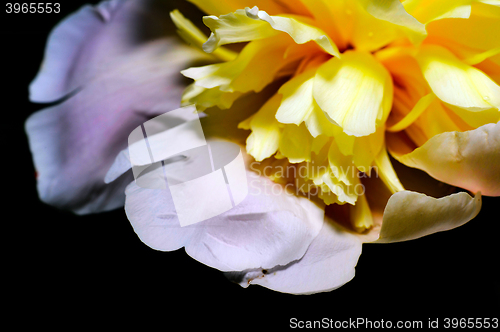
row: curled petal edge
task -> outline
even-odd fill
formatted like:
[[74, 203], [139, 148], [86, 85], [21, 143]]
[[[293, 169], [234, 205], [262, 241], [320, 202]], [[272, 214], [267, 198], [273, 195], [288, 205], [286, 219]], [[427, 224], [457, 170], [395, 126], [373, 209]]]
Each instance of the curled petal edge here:
[[463, 225], [478, 215], [482, 205], [481, 193], [477, 193], [473, 198], [468, 193], [462, 192], [454, 194], [438, 199], [418, 193], [409, 191], [401, 191], [391, 196], [384, 211], [383, 220], [378, 239], [370, 243], [386, 243], [399, 242], [411, 240], [439, 232], [450, 230]]
[[500, 196], [500, 123], [484, 125], [474, 130], [463, 132], [448, 132], [434, 136], [423, 145], [411, 152], [405, 154], [398, 153], [397, 149], [389, 147], [393, 156], [400, 162], [407, 166], [423, 170], [439, 181], [474, 192], [480, 192], [486, 196]]
[[318, 236], [314, 239], [303, 257], [284, 266], [277, 266], [271, 269], [255, 269], [225, 273], [227, 278], [245, 288], [251, 285], [259, 285], [280, 292], [298, 295], [305, 295], [332, 291], [342, 286], [354, 278], [355, 274], [355, 268], [362, 250], [362, 243], [358, 237], [346, 231], [327, 218]]

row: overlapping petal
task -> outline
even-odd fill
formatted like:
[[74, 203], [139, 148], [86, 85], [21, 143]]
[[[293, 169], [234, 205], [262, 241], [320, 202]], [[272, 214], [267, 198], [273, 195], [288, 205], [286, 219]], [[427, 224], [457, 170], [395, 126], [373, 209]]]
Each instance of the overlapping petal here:
[[421, 169], [440, 181], [466, 189], [475, 193], [480, 191], [483, 195], [492, 196], [500, 196], [500, 123], [495, 124], [488, 124], [477, 129], [464, 132], [449, 132], [434, 136], [422, 146], [409, 153], [401, 153], [396, 146], [393, 154], [399, 161], [408, 166]]
[[374, 133], [378, 124], [383, 123], [388, 116], [392, 102], [392, 81], [388, 71], [370, 55], [362, 52], [345, 52], [341, 59], [333, 58], [321, 66], [316, 73], [313, 92], [315, 100], [324, 112], [349, 135], [364, 136]]
[[[195, 4], [206, 13], [217, 16], [227, 14], [246, 7], [250, 7], [257, 6], [268, 12], [272, 14], [280, 14], [284, 12], [287, 8], [287, 6], [283, 6], [281, 1], [271, 0], [254, 0], [250, 1], [246, 0], [239, 0], [217, 1], [195, 0], [188, 0]], [[293, 0], [294, 4], [301, 1]]]
[[[184, 247], [190, 256], [209, 266], [227, 272], [228, 277], [244, 286], [255, 284], [286, 293], [307, 294], [336, 289], [353, 278], [362, 242], [388, 243], [410, 240], [463, 225], [477, 215], [481, 207], [481, 195], [500, 196], [500, 45], [495, 31], [487, 32], [499, 24], [500, 11], [493, 1], [361, 0], [354, 1], [298, 0], [284, 1], [244, 0], [212, 1], [189, 0], [208, 13], [203, 22], [213, 31], [206, 43], [203, 32], [177, 11], [169, 13], [182, 38], [195, 48], [181, 47], [173, 37], [166, 37], [169, 2], [112, 0], [93, 7], [88, 6], [61, 23], [49, 38], [44, 65], [31, 86], [31, 100], [46, 102], [70, 96], [65, 102], [31, 116], [25, 124], [38, 174], [38, 187], [42, 201], [83, 214], [113, 209], [123, 204], [125, 189], [127, 215], [139, 238], [154, 250], [171, 251]], [[127, 134], [148, 119], [178, 107], [182, 97], [182, 104], [195, 103], [199, 111], [207, 111], [206, 134], [246, 143], [247, 152], [264, 167], [274, 170], [266, 177], [247, 172], [250, 193], [244, 201], [226, 213], [194, 225], [181, 228], [170, 191], [140, 188], [131, 178], [129, 155], [125, 149]], [[422, 169], [436, 180], [474, 192], [475, 197], [463, 192], [436, 198], [412, 191], [400, 177], [400, 169]], [[212, 60], [225, 62], [183, 70], [183, 75], [196, 81], [185, 90], [176, 74], [195, 59], [208, 59], [194, 47], [213, 54]], [[191, 158], [179, 158], [162, 166], [164, 173], [174, 177], [181, 168], [184, 173], [198, 164]], [[321, 170], [291, 177], [273, 171], [280, 166]], [[239, 53], [220, 46], [232, 43], [246, 43]], [[393, 162], [387, 152], [386, 143], [392, 156], [406, 166]], [[295, 193], [288, 192], [284, 185], [294, 184]], [[379, 188], [369, 194], [370, 182]], [[325, 220], [325, 204], [332, 206]], [[245, 103], [250, 96], [254, 103]]]
[[402, 2], [406, 11], [421, 22], [426, 24], [435, 21], [450, 18], [469, 18], [471, 11], [471, 5], [474, 0], [441, 0], [437, 1], [431, 0], [406, 0]]
[[[299, 197], [285, 191], [283, 187], [255, 173], [248, 172], [249, 195], [236, 207], [221, 215], [191, 226], [180, 227], [171, 195], [169, 190], [142, 189], [132, 182], [126, 191], [127, 197], [125, 207], [127, 215], [135, 231], [144, 243], [157, 250], [170, 251], [185, 247], [187, 253], [200, 262], [223, 271], [237, 271], [256, 268], [272, 268], [278, 265], [285, 265], [302, 257], [312, 241], [320, 232], [323, 222], [324, 210], [322, 206], [312, 202], [304, 197]], [[165, 172], [175, 174], [175, 169], [182, 167], [184, 171], [196, 163], [182, 161], [165, 166]]]
[[459, 193], [437, 199], [418, 193], [407, 191], [401, 191], [390, 197], [384, 212], [383, 221], [379, 236], [377, 243], [384, 243], [404, 241], [410, 240], [438, 232], [452, 229], [461, 226], [475, 217], [479, 212], [481, 208], [481, 194], [472, 197], [466, 193]]
[[204, 50], [208, 52], [212, 52], [220, 46], [230, 43], [244, 42], [271, 37], [283, 32], [289, 35], [296, 44], [304, 44], [313, 40], [316, 43], [326, 52], [337, 57], [341, 57], [337, 47], [325, 32], [318, 28], [306, 23], [301, 22], [297, 18], [277, 16], [270, 16], [264, 11], [259, 10], [257, 6], [252, 8], [240, 9], [235, 12], [220, 17], [212, 16], [204, 17], [204, 23], [212, 30], [212, 34], [204, 46]]
[[411, 42], [418, 44], [424, 40], [427, 34], [424, 24], [420, 23], [416, 18], [409, 14], [399, 0], [361, 0], [360, 2], [363, 7], [369, 14], [378, 19], [390, 23], [399, 29], [401, 29]]
[[499, 110], [500, 106], [500, 87], [485, 74], [479, 70], [460, 61], [449, 51], [436, 45], [422, 47], [417, 56], [417, 60], [426, 79], [436, 96], [446, 103], [471, 111], [478, 111], [493, 109]]
[[[182, 15], [180, 11], [176, 9], [170, 13], [170, 17], [177, 28], [177, 32], [181, 38], [190, 45], [197, 48], [202, 49], [206, 39], [206, 37], [201, 30], [188, 19]], [[221, 60], [226, 61], [234, 60], [237, 56], [237, 53], [227, 49], [223, 48], [219, 48], [213, 52], [212, 51], [212, 55]]]
[[354, 277], [356, 264], [361, 253], [361, 241], [355, 236], [347, 232], [328, 218], [318, 236], [314, 239], [303, 257], [284, 266], [278, 266], [267, 270], [258, 269], [227, 273], [228, 278], [244, 287], [254, 284], [281, 292], [296, 294], [307, 294], [331, 291], [342, 286]]
[[248, 44], [241, 52], [236, 59], [228, 62], [214, 64], [201, 67], [194, 67], [182, 71], [182, 75], [195, 80], [195, 85], [207, 89], [216, 88], [223, 92], [247, 92], [251, 91], [260, 92], [277, 77], [281, 69], [289, 63], [297, 60], [297, 58], [292, 56], [285, 58], [285, 53], [289, 45], [287, 42], [280, 38], [274, 38], [254, 41]]
[[279, 147], [280, 135], [280, 128], [279, 124], [275, 118], [276, 109], [278, 108], [281, 97], [279, 95], [275, 95], [253, 116], [240, 125], [240, 128], [253, 130], [247, 140], [246, 150], [255, 160], [259, 162], [271, 156], [276, 153]]

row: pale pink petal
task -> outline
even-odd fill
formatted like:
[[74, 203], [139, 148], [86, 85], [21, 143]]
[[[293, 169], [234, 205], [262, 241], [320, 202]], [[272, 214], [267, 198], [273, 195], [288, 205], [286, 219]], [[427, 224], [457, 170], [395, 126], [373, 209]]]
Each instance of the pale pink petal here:
[[123, 205], [124, 201], [123, 189], [131, 180], [130, 176], [125, 176], [119, 184], [108, 185], [104, 183], [105, 176], [119, 152], [127, 147], [128, 136], [132, 130], [154, 116], [179, 108], [183, 87], [179, 72], [194, 56], [189, 50], [178, 44], [176, 40], [164, 39], [139, 47], [132, 53], [115, 61], [112, 68], [96, 77], [76, 94], [61, 104], [36, 113], [29, 117], [25, 125], [38, 177], [38, 191], [42, 201], [60, 208], [68, 209], [80, 214], [96, 212], [113, 209]]
[[52, 102], [60, 99], [82, 87], [99, 74], [112, 68], [118, 59], [134, 52], [136, 48], [150, 41], [175, 35], [175, 31], [169, 18], [169, 11], [174, 8], [170, 1], [138, 0], [111, 0], [102, 2], [95, 6], [87, 5], [82, 8], [59, 23], [49, 36], [42, 65], [38, 74], [30, 86], [30, 99], [35, 102]]

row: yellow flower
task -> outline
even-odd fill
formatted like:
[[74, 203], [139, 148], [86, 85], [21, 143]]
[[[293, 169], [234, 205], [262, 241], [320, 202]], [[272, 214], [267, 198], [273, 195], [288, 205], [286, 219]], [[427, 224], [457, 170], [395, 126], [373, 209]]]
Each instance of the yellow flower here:
[[[353, 228], [359, 232], [376, 228], [380, 242], [397, 241], [403, 229], [396, 218], [409, 203], [432, 211], [423, 223], [417, 212], [408, 222], [424, 228], [445, 219], [460, 224], [473, 218], [480, 207], [480, 194], [500, 196], [500, 145], [498, 141], [500, 112], [500, 1], [486, 0], [360, 0], [222, 1], [190, 0], [209, 15], [202, 20], [211, 31], [209, 38], [177, 11], [171, 14], [181, 36], [189, 43], [215, 55], [219, 63], [183, 70], [183, 75], [195, 81], [184, 93], [183, 104], [196, 104], [199, 111], [205, 111], [218, 134], [246, 140], [246, 150], [258, 163], [308, 169], [304, 176], [283, 176], [275, 172], [269, 175], [274, 181], [293, 183], [304, 194], [315, 192], [338, 216], [345, 212]], [[422, 170], [442, 182], [469, 190], [476, 194], [475, 198], [463, 193], [437, 200], [404, 189], [422, 188], [412, 183], [415, 172], [399, 163]], [[457, 208], [462, 209], [462, 217], [453, 219]], [[440, 225], [438, 231], [452, 226]], [[443, 190], [433, 196], [445, 196]], [[366, 191], [357, 190], [361, 184]]]

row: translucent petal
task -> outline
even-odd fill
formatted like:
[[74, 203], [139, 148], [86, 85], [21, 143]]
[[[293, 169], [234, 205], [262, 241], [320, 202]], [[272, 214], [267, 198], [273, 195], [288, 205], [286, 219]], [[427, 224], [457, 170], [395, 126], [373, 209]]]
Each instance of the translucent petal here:
[[195, 59], [177, 42], [168, 40], [150, 43], [146, 46], [138, 47], [135, 52], [115, 61], [114, 65], [96, 77], [76, 94], [59, 104], [34, 113], [27, 119], [25, 127], [33, 157], [35, 167], [38, 173], [37, 185], [40, 199], [48, 204], [80, 214], [94, 213], [116, 209], [123, 205], [124, 199], [123, 190], [131, 180], [131, 175], [127, 174], [113, 183], [106, 186], [104, 179], [115, 158], [127, 145], [127, 138], [132, 130], [150, 118], [178, 108], [180, 96], [184, 88], [179, 82], [179, 70]]
[[244, 42], [266, 38], [277, 35], [279, 32], [273, 29], [270, 25], [263, 21], [254, 19], [247, 16], [246, 10], [240, 9], [235, 12], [219, 16], [207, 16], [203, 18], [205, 24], [212, 32], [210, 37], [203, 47], [206, 52], [210, 53], [214, 51], [219, 47], [226, 44]]
[[361, 171], [371, 175], [371, 168], [375, 159], [380, 152], [384, 148], [385, 132], [385, 127], [379, 127], [375, 133], [367, 136], [360, 137], [356, 137], [354, 141], [353, 148], [353, 161], [357, 168]]
[[299, 163], [311, 160], [311, 146], [313, 137], [309, 133], [307, 129], [303, 124], [299, 126], [293, 124], [289, 125], [285, 125], [282, 132], [279, 144], [279, 149], [280, 153], [290, 161], [290, 163]]
[[254, 157], [256, 161], [261, 161], [271, 156], [276, 153], [279, 147], [280, 137], [280, 129], [278, 121], [275, 118], [276, 111], [279, 106], [282, 97], [277, 94], [267, 102], [250, 120], [249, 127], [252, 131], [247, 140], [247, 153]]
[[[125, 212], [139, 238], [147, 245], [157, 250], [172, 251], [183, 247], [190, 256], [206, 265], [224, 271], [242, 270], [252, 268], [271, 268], [277, 265], [285, 265], [302, 257], [315, 237], [319, 234], [323, 224], [324, 212], [322, 206], [303, 197], [288, 194], [282, 190], [270, 192], [270, 186], [280, 186], [263, 177], [247, 171], [247, 178], [250, 189], [249, 195], [236, 207], [220, 215], [191, 226], [181, 228], [170, 190], [142, 189], [132, 182], [126, 190]], [[181, 167], [192, 167], [193, 163], [185, 162]]]
[[474, 0], [441, 0], [437, 1], [433, 0], [405, 0], [403, 4], [407, 12], [423, 23], [427, 23], [446, 18], [468, 18], [471, 11], [471, 4]]
[[339, 126], [330, 122], [327, 118], [325, 114], [313, 99], [312, 109], [305, 121], [306, 126], [313, 137], [316, 137], [320, 135], [323, 135], [331, 137], [336, 135], [339, 131], [343, 131]]
[[329, 194], [327, 193], [331, 192], [334, 196], [327, 197], [323, 196], [319, 196], [324, 200], [326, 204], [343, 204], [347, 203], [352, 205], [356, 204], [358, 198], [358, 194], [355, 190], [355, 186], [350, 186], [337, 179], [330, 169], [329, 172], [325, 173], [322, 178], [324, 184], [321, 186], [323, 193]]
[[382, 227], [380, 232], [380, 236], [376, 243], [388, 243], [405, 241], [415, 239], [438, 232], [452, 229], [461, 226], [475, 217], [479, 212], [481, 208], [481, 195], [479, 194], [472, 198], [469, 194], [463, 192], [438, 199], [427, 196], [419, 193], [407, 191], [403, 191], [395, 194], [390, 198], [384, 212]]
[[244, 42], [271, 37], [283, 32], [287, 34], [298, 44], [304, 44], [311, 41], [315, 42], [328, 53], [335, 56], [341, 57], [337, 47], [327, 35], [325, 32], [311, 25], [301, 22], [295, 18], [275, 16], [270, 16], [264, 11], [259, 11], [257, 7], [252, 8], [240, 9], [235, 12], [218, 17], [214, 16], [210, 16], [204, 17], [204, 22], [212, 31], [210, 38], [204, 45], [204, 51], [211, 53], [221, 45], [232, 43]]
[[357, 200], [355, 205], [349, 206], [350, 212], [350, 220], [355, 229], [360, 233], [365, 231], [370, 228], [374, 225], [373, 218], [368, 202], [365, 195], [360, 195]]
[[267, 22], [276, 30], [285, 32], [298, 44], [304, 44], [308, 42], [313, 41], [320, 46], [323, 50], [329, 54], [337, 57], [341, 57], [340, 53], [336, 45], [324, 31], [311, 25], [304, 23], [295, 18], [282, 17], [278, 16], [270, 16], [264, 11], [260, 11], [256, 12], [256, 6], [252, 10], [252, 15], [256, 15], [254, 17]]
[[404, 7], [399, 0], [361, 0], [360, 2], [365, 10], [374, 17], [380, 20], [388, 22], [402, 30], [409, 38], [414, 43], [419, 43], [426, 37], [427, 33], [424, 25], [412, 16], [406, 12]]
[[270, 0], [254, 0], [250, 1], [246, 0], [226, 0], [222, 1], [218, 0], [187, 0], [193, 3], [206, 13], [210, 15], [223, 15], [237, 10], [243, 8], [250, 6], [257, 6], [270, 13], [274, 15], [276, 14], [280, 14], [286, 11], [287, 7], [281, 6], [280, 1]]
[[500, 7], [496, 7], [475, 2], [472, 6], [472, 12], [469, 18], [465, 20], [460, 18], [450, 19], [435, 21], [427, 25], [428, 35], [429, 33], [428, 42], [431, 43], [441, 45], [454, 53], [459, 58], [464, 60], [469, 64], [479, 63], [480, 60], [493, 56], [500, 46], [500, 29], [498, 29], [500, 22]]
[[354, 235], [347, 232], [332, 220], [327, 218], [319, 234], [313, 241], [302, 258], [285, 266], [277, 266], [264, 272], [260, 269], [242, 271], [227, 274], [228, 278], [238, 283], [245, 288], [253, 284], [259, 285], [276, 291], [295, 294], [308, 294], [331, 291], [343, 285], [354, 277], [355, 269], [362, 247], [360, 240]]
[[334, 177], [340, 181], [347, 185], [355, 185], [357, 182], [356, 177], [358, 172], [354, 165], [351, 157], [345, 156], [342, 154], [336, 142], [333, 142], [330, 146], [328, 154], [328, 160], [330, 169]]
[[417, 60], [426, 79], [436, 96], [446, 103], [472, 111], [479, 111], [493, 108], [500, 109], [500, 87], [485, 74], [479, 70], [463, 63], [458, 59], [449, 51], [437, 45], [427, 45], [422, 47], [417, 56]]
[[[416, 145], [419, 146], [423, 145], [426, 141], [435, 136], [445, 132], [462, 131], [469, 130], [474, 128], [466, 124], [460, 117], [456, 115], [457, 112], [451, 111], [445, 104], [438, 100], [435, 100], [410, 127], [406, 128], [406, 132]], [[463, 110], [466, 113], [479, 114], [476, 112], [471, 112]], [[481, 112], [483, 118], [483, 113], [488, 111]]]
[[315, 78], [313, 91], [314, 97], [321, 109], [334, 121], [342, 127], [347, 134], [357, 136], [364, 136], [376, 132], [377, 119], [385, 118], [390, 110], [392, 98], [392, 80], [386, 69], [369, 54], [360, 52], [346, 52], [341, 59], [333, 58], [319, 68]]
[[274, 37], [266, 39], [250, 42], [242, 51], [235, 60], [201, 67], [190, 68], [181, 72], [184, 76], [194, 79], [196, 85], [208, 89], [214, 88], [218, 87], [221, 91], [228, 92], [235, 92], [233, 91], [246, 92], [253, 91], [258, 92], [262, 90], [278, 76], [280, 69], [297, 60], [294, 56], [290, 56], [284, 59], [288, 44], [284, 38]]
[[375, 160], [375, 164], [377, 168], [378, 174], [389, 190], [393, 193], [405, 190], [399, 179], [393, 167], [386, 149], [382, 149]]
[[197, 111], [203, 111], [209, 108], [216, 106], [221, 109], [227, 109], [231, 107], [235, 101], [243, 95], [243, 93], [237, 92], [224, 92], [216, 88], [207, 89], [192, 84], [185, 89], [182, 97], [181, 106], [196, 105]]
[[292, 78], [281, 87], [278, 93], [282, 94], [283, 96], [282, 102], [277, 112], [276, 117], [279, 122], [286, 124], [292, 123], [298, 125], [308, 118], [314, 108], [313, 89], [314, 78], [316, 73], [316, 69], [312, 69]]
[[[190, 21], [183, 16], [178, 10], [174, 10], [169, 14], [172, 20], [178, 30], [178, 34], [190, 45], [202, 49], [202, 45], [203, 45], [207, 38], [204, 33], [200, 30]], [[237, 53], [225, 48], [220, 48], [211, 53], [220, 60], [227, 61], [233, 60], [237, 57]]]
[[448, 132], [437, 135], [428, 140], [424, 145], [410, 153], [401, 155], [393, 154], [400, 162], [408, 166], [423, 170], [433, 177], [443, 182], [475, 192], [481, 192], [485, 195], [492, 196], [500, 196], [500, 123], [486, 125], [474, 130], [465, 132]]

